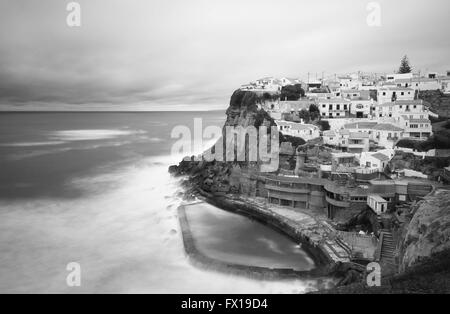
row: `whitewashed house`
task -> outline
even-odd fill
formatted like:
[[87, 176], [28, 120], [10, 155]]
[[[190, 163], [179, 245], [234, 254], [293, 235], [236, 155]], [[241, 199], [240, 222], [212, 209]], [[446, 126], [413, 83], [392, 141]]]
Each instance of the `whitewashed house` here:
[[376, 153], [365, 152], [361, 154], [360, 159], [360, 166], [364, 168], [375, 169], [381, 172], [383, 172], [386, 167], [389, 163], [390, 159], [389, 157], [381, 153], [375, 152]]
[[277, 124], [278, 129], [282, 134], [301, 138], [306, 141], [314, 139], [320, 137], [320, 130], [316, 125], [298, 123], [278, 120], [274, 122]]
[[351, 99], [350, 114], [353, 116], [357, 118], [370, 118], [372, 109], [376, 103], [373, 99], [353, 99], [352, 101]]
[[416, 92], [415, 90], [411, 88], [397, 87], [390, 87], [382, 86], [384, 87], [379, 87], [377, 90], [377, 101], [380, 105], [381, 104], [389, 102], [393, 102], [399, 100], [414, 100], [415, 98]]
[[436, 90], [440, 90], [442, 88], [442, 84], [440, 83], [438, 79], [432, 78], [426, 78], [420, 77], [422, 78], [403, 79], [395, 80], [394, 82], [397, 86], [398, 87], [411, 88], [416, 89], [420, 91]]
[[324, 131], [322, 136], [324, 144], [334, 146], [338, 146], [340, 142], [340, 135], [338, 131], [330, 130], [326, 131]]
[[413, 73], [405, 73], [401, 74], [399, 73], [395, 73], [393, 74], [388, 74], [386, 77], [386, 81], [388, 82], [392, 82], [396, 80], [403, 79], [411, 79], [415, 76], [414, 75]]
[[394, 147], [398, 140], [403, 137], [404, 129], [388, 123], [381, 123], [374, 126], [372, 130], [372, 140], [380, 146], [391, 149]]
[[323, 118], [344, 118], [349, 116], [350, 111], [351, 101], [347, 99], [339, 98], [334, 98], [328, 99], [320, 98], [318, 101], [318, 105], [320, 113]]

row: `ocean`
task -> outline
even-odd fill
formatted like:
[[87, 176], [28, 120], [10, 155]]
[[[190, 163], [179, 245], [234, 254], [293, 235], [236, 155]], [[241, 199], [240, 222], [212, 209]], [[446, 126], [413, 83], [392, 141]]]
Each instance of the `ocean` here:
[[[184, 251], [176, 211], [181, 190], [178, 180], [168, 174], [168, 166], [179, 162], [183, 155], [171, 155], [171, 147], [178, 139], [170, 137], [174, 126], [185, 125], [192, 129], [195, 118], [202, 118], [203, 127], [211, 125], [222, 127], [225, 119], [224, 111], [204, 112], [159, 112], [113, 113], [98, 112], [60, 113], [0, 113], [0, 293], [302, 293], [316, 289], [319, 283], [314, 280], [291, 280], [263, 281], [197, 268], [191, 265]], [[249, 251], [239, 259], [257, 263], [264, 261], [281, 265], [295, 261], [295, 254], [304, 255], [301, 250], [295, 251], [295, 244], [267, 228], [255, 227], [254, 222], [242, 217], [238, 219], [225, 216], [232, 215], [216, 209], [207, 211], [208, 219], [203, 219], [208, 225], [202, 232], [203, 239], [214, 239], [214, 247], [205, 242], [208, 249], [225, 258]], [[226, 236], [226, 229], [209, 227], [212, 220], [218, 227], [221, 221], [228, 221], [238, 226], [233, 237], [247, 236], [251, 229], [258, 244], [253, 248], [254, 254], [249, 256], [252, 239], [233, 247]], [[76, 287], [67, 286], [66, 279], [69, 273], [66, 266], [73, 261], [81, 266], [81, 285]], [[203, 149], [213, 144], [214, 138], [204, 142]], [[227, 247], [228, 253], [215, 248]]]

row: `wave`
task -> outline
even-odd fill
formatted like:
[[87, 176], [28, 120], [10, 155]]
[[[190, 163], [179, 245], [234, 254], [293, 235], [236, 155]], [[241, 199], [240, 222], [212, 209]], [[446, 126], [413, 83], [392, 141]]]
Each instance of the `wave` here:
[[66, 143], [65, 141], [47, 141], [45, 142], [24, 142], [8, 143], [4, 143], [0, 144], [0, 147], [26, 147], [43, 146], [60, 145]]
[[109, 129], [84, 129], [80, 130], [68, 130], [54, 131], [49, 134], [50, 137], [58, 140], [65, 141], [79, 141], [96, 140], [111, 139], [123, 136], [135, 135], [140, 134], [145, 134], [147, 131], [139, 130], [131, 130]]
[[168, 174], [167, 167], [173, 156], [165, 156], [136, 161], [124, 167], [93, 176], [80, 177], [67, 183], [96, 191], [79, 199], [39, 199], [27, 201], [0, 201], [0, 246], [3, 252], [0, 256], [0, 292], [46, 292], [69, 293], [74, 289], [66, 286], [65, 279], [68, 274], [65, 268], [69, 262], [79, 262], [82, 272], [81, 287], [77, 288], [77, 292], [90, 293], [297, 293], [314, 290], [316, 283], [308, 280], [262, 281], [198, 269], [191, 265], [184, 252], [177, 216], [176, 209], [181, 200], [174, 196], [180, 191], [179, 182]]

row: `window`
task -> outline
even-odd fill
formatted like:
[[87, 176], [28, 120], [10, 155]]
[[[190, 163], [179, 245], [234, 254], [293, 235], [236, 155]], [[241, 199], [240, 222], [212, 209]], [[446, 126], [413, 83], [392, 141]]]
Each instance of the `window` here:
[[323, 103], [322, 108], [326, 108], [326, 104], [324, 104]]
[[417, 107], [417, 105], [414, 105], [413, 108], [416, 109]]
[[344, 110], [347, 110], [347, 105], [344, 105]]
[[340, 116], [340, 113], [336, 113], [336, 116]]
[[386, 96], [386, 92], [383, 92], [383, 96]]
[[340, 111], [340, 105], [338, 103], [336, 107], [338, 111], [339, 109]]
[[404, 96], [404, 92], [401, 92], [401, 95]]

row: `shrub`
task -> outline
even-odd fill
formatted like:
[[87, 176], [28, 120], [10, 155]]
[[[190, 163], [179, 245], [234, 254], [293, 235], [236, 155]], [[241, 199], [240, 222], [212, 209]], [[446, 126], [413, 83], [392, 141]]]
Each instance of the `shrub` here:
[[305, 91], [302, 89], [301, 84], [296, 84], [294, 85], [288, 85], [283, 87], [281, 91], [280, 98], [281, 100], [285, 100], [294, 101], [299, 99], [305, 95]]
[[324, 120], [321, 120], [316, 123], [319, 127], [320, 127], [322, 131], [326, 131], [330, 130], [330, 126], [329, 122]]

